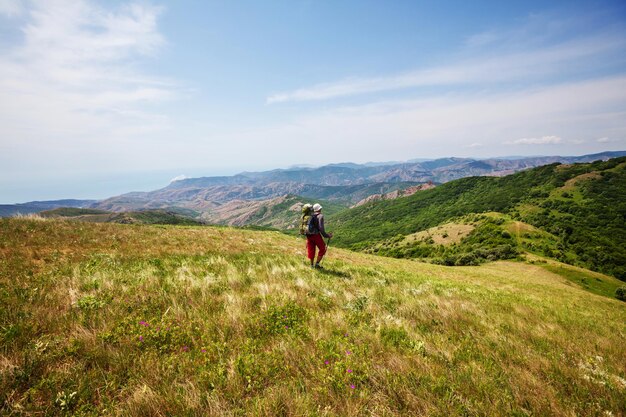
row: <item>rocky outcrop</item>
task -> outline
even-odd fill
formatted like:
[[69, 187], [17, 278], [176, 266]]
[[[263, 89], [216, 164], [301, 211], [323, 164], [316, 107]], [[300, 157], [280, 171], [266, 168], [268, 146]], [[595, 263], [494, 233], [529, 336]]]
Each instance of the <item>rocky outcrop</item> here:
[[371, 195], [352, 206], [352, 208], [360, 206], [373, 201], [387, 200], [391, 200], [402, 197], [406, 197], [414, 194], [419, 191], [430, 189], [435, 187], [435, 184], [430, 181], [423, 184], [412, 186], [402, 190], [396, 190], [388, 193], [382, 194], [377, 194]]

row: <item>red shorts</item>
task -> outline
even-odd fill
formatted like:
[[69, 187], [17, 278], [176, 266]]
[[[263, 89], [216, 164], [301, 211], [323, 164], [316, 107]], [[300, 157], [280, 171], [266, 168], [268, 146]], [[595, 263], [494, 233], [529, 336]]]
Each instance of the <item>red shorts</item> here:
[[319, 263], [326, 251], [326, 245], [323, 238], [321, 234], [315, 234], [313, 235], [307, 235], [307, 244], [308, 258], [312, 261], [315, 257], [316, 246], [319, 250], [317, 259]]

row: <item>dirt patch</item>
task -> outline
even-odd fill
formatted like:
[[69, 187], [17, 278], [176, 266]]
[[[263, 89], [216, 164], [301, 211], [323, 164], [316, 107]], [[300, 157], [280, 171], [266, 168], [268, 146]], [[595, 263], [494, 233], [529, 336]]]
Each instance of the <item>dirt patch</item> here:
[[404, 241], [407, 243], [416, 241], [432, 239], [433, 243], [439, 245], [448, 245], [459, 242], [476, 228], [474, 226], [465, 224], [449, 223], [428, 229], [424, 231], [418, 232], [407, 236]]
[[569, 190], [573, 189], [578, 182], [587, 180], [591, 180], [596, 179], [601, 177], [601, 176], [598, 172], [594, 171], [593, 172], [582, 174], [570, 179], [570, 180], [566, 181], [564, 186], [561, 188], [564, 190]]
[[514, 221], [507, 225], [507, 229], [509, 232], [514, 234], [518, 236], [523, 232], [531, 232], [539, 230], [533, 226], [523, 222], [518, 221]]

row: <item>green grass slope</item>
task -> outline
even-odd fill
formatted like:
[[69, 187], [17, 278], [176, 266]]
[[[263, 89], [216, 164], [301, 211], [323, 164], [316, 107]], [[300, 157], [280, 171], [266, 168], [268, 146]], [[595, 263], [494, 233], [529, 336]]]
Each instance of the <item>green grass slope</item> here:
[[259, 416], [294, 415], [330, 416], [391, 415], [524, 415], [587, 416], [624, 415], [626, 406], [626, 303], [591, 294], [574, 282], [537, 264], [500, 261], [476, 267], [450, 267], [352, 252], [330, 247], [325, 271], [310, 270], [303, 260], [303, 241], [280, 233], [209, 227], [128, 225], [50, 220], [5, 219], [0, 221], [0, 409], [2, 415], [116, 415], [133, 416], [190, 415]]
[[369, 249], [387, 239], [414, 234], [470, 213], [501, 212], [550, 234], [557, 239], [556, 246], [549, 242], [526, 242], [525, 250], [549, 256], [564, 262], [589, 268], [626, 280], [626, 158], [618, 158], [603, 162], [569, 165], [552, 164], [500, 178], [486, 177], [472, 177], [449, 182], [431, 190], [423, 191], [412, 196], [395, 200], [376, 202], [339, 213], [328, 220], [336, 234], [335, 244], [356, 249]]
[[419, 257], [433, 262], [452, 266], [477, 265], [486, 261], [515, 258], [522, 253], [524, 247], [530, 246], [538, 242], [552, 248], [557, 246], [557, 237], [521, 222], [512, 220], [509, 216], [494, 212], [479, 214], [474, 214], [453, 219], [446, 223], [407, 236], [399, 235], [379, 242], [366, 249], [366, 252], [387, 256], [402, 258], [410, 258]]
[[188, 217], [188, 210], [181, 213], [177, 211], [159, 209], [124, 212], [119, 213], [95, 209], [65, 208], [58, 208], [52, 210], [44, 211], [38, 214], [44, 218], [62, 218], [80, 221], [98, 223], [146, 224], [194, 225], [199, 225], [203, 223]]

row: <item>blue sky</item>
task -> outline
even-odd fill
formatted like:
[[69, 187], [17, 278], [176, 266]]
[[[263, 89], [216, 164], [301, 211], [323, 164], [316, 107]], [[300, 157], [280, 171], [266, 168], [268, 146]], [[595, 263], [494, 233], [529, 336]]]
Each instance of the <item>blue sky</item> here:
[[129, 191], [161, 188], [174, 177], [230, 174], [245, 170], [262, 170], [295, 165], [398, 160], [452, 156], [483, 157], [514, 155], [572, 155], [626, 149], [626, 4], [622, 1], [505, 2], [325, 1], [192, 1], [0, 0], [0, 203], [63, 198], [101, 198]]

